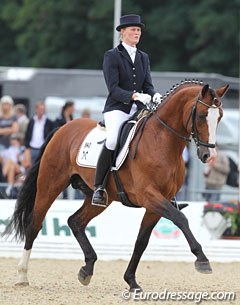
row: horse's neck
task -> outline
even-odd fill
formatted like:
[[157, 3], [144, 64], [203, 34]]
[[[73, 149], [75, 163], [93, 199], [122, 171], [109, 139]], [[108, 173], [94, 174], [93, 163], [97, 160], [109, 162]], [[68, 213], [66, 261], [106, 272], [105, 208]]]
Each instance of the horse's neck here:
[[[189, 103], [194, 99], [195, 93], [190, 95], [190, 99], [186, 94], [185, 90], [182, 92], [178, 92], [165, 101], [159, 107], [156, 112], [157, 116], [165, 123], [174, 130], [180, 135], [187, 138], [191, 135], [189, 133], [186, 129], [186, 126], [184, 126], [184, 116], [186, 122], [186, 117], [190, 112], [191, 108]], [[154, 142], [158, 145], [165, 147], [164, 153], [168, 154], [169, 151], [176, 156], [181, 154], [187, 142], [169, 130], [160, 123], [155, 116], [152, 116], [151, 121], [152, 133], [149, 134], [149, 140]], [[186, 109], [189, 111], [186, 114]]]
[[189, 136], [189, 135], [186, 129], [186, 126], [184, 126], [184, 117], [186, 116], [186, 112], [185, 112], [188, 101], [185, 100], [184, 97], [179, 94], [177, 94], [165, 102], [158, 108], [156, 114], [157, 112], [158, 117], [178, 133], [186, 137]]

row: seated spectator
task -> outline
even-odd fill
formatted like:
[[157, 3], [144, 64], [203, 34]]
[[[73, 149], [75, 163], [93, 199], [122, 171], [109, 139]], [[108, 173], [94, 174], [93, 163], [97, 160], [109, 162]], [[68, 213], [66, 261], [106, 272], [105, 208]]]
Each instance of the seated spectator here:
[[62, 107], [60, 116], [56, 119], [54, 123], [54, 127], [60, 127], [72, 120], [73, 120], [73, 114], [75, 110], [74, 106], [74, 102], [72, 101], [66, 101], [66, 102], [63, 107]]
[[20, 136], [16, 134], [12, 134], [10, 138], [10, 146], [6, 149], [2, 151], [1, 150], [0, 158], [2, 165], [2, 172], [8, 184], [8, 185], [5, 191], [7, 196], [10, 198], [14, 185], [15, 184], [17, 175], [25, 175], [26, 171], [24, 164], [24, 148], [21, 144], [21, 140]]
[[8, 148], [10, 144], [10, 135], [18, 132], [18, 128], [19, 128], [16, 117], [14, 114], [14, 104], [13, 99], [9, 96], [4, 96], [1, 98], [0, 105], [0, 150]]
[[25, 136], [29, 121], [29, 119], [26, 114], [27, 112], [26, 108], [24, 104], [17, 104], [15, 107], [15, 112], [17, 120], [19, 126], [19, 130], [18, 133], [21, 138], [23, 144], [25, 137]]
[[34, 162], [36, 158], [38, 155], [40, 148], [44, 142], [47, 136], [53, 129], [54, 128], [53, 123], [46, 115], [45, 112], [45, 104], [43, 101], [39, 101], [36, 105], [35, 109], [36, 113], [30, 120], [27, 129], [25, 138], [26, 156], [26, 164], [27, 168], [31, 166]]

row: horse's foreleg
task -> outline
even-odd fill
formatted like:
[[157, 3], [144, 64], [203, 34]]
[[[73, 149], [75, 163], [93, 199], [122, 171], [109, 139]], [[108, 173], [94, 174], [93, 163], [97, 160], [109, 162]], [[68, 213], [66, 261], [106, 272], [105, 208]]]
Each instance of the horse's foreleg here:
[[78, 276], [79, 281], [84, 285], [88, 285], [90, 282], [92, 275], [93, 275], [94, 265], [97, 259], [97, 256], [90, 242], [89, 241], [85, 232], [85, 229], [90, 220], [98, 215], [105, 210], [100, 207], [91, 205], [91, 197], [86, 197], [83, 206], [71, 216], [70, 216], [68, 220], [68, 224], [83, 251], [85, 259], [85, 266], [81, 267]]
[[140, 260], [142, 255], [148, 244], [151, 233], [154, 227], [160, 218], [161, 217], [157, 215], [146, 211], [142, 221], [138, 236], [135, 244], [134, 251], [126, 271], [124, 275], [124, 280], [128, 283], [130, 287], [130, 291], [133, 291], [137, 289], [141, 289], [141, 287], [137, 284], [136, 279], [135, 273]]
[[190, 247], [191, 251], [197, 258], [195, 265], [196, 270], [202, 273], [212, 273], [212, 270], [209, 262], [207, 258], [203, 252], [201, 245], [199, 244], [190, 230], [188, 220], [185, 215], [174, 207], [165, 198], [160, 204], [156, 205], [154, 210], [157, 212], [162, 216], [170, 220], [181, 229], [187, 240]]

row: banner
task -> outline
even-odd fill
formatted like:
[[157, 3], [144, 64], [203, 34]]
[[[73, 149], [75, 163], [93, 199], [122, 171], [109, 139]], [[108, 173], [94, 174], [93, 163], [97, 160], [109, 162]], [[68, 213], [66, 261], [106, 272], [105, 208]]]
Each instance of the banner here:
[[[130, 259], [138, 233], [145, 209], [139, 209], [129, 208], [124, 206], [118, 202], [114, 202], [98, 216], [89, 223], [86, 229], [87, 235], [94, 248], [97, 253], [99, 259]], [[83, 201], [77, 200], [56, 200], [48, 212], [43, 223], [42, 229], [39, 234], [33, 245], [32, 257], [39, 258], [74, 259], [84, 259], [83, 254], [76, 240], [67, 224], [67, 218], [81, 207]], [[143, 256], [144, 260], [155, 260], [194, 261], [195, 259], [181, 230], [170, 221], [166, 219], [162, 218], [157, 224], [154, 229], [148, 246]], [[204, 202], [191, 202], [184, 212], [188, 219], [190, 227], [197, 240], [201, 243], [205, 252], [211, 260], [218, 261], [240, 261], [240, 241], [218, 240], [211, 240], [211, 235], [203, 223], [202, 216]], [[20, 257], [24, 243], [17, 244], [11, 237], [8, 240], [0, 239], [0, 257]], [[2, 232], [14, 210], [15, 201], [7, 200], [2, 200], [0, 204], [0, 232]]]

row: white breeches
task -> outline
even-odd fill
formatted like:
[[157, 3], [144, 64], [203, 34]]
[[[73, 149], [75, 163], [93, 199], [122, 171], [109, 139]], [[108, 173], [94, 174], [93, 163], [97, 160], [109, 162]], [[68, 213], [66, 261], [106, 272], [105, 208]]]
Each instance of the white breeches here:
[[115, 110], [108, 112], [104, 113], [104, 117], [106, 129], [106, 142], [105, 144], [108, 150], [115, 150], [116, 147], [119, 130], [122, 124], [126, 121], [137, 111], [137, 107], [135, 103], [134, 102], [131, 109], [129, 114], [126, 113], [119, 110]]

